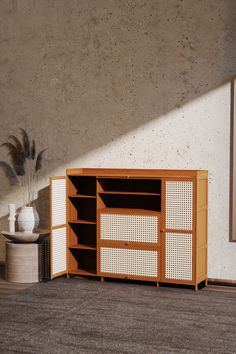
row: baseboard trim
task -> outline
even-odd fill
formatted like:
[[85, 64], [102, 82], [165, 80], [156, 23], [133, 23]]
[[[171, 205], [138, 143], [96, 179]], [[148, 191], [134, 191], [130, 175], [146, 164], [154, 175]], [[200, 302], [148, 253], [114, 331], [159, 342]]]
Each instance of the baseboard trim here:
[[[229, 286], [236, 287], [236, 280], [229, 280], [213, 278], [208, 278], [208, 284], [211, 285]], [[0, 266], [5, 266], [5, 261], [0, 261]]]
[[213, 285], [230, 286], [236, 286], [236, 280], [228, 280], [222, 279], [212, 278], [208, 278], [208, 283], [209, 285]]

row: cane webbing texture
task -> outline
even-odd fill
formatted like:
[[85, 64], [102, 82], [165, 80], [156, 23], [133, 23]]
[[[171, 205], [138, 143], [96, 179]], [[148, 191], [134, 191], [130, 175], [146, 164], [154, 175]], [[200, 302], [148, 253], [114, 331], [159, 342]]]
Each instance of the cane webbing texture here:
[[175, 233], [166, 233], [165, 242], [165, 279], [188, 280], [192, 280], [192, 234], [184, 233], [179, 234]]
[[53, 230], [52, 230], [51, 234], [52, 242], [52, 274], [55, 274], [61, 272], [66, 271], [66, 227], [65, 227], [57, 229]]
[[51, 185], [52, 196], [51, 200], [52, 216], [51, 224], [54, 228], [54, 226], [62, 225], [66, 223], [66, 181], [63, 177], [63, 179], [58, 179], [52, 180]]
[[158, 252], [156, 251], [143, 250], [127, 249], [115, 248], [101, 247], [101, 255], [100, 264], [101, 272], [105, 273], [118, 274], [130, 275], [150, 277], [158, 277]]
[[188, 230], [192, 230], [192, 209], [193, 187], [193, 182], [189, 181], [166, 181], [166, 229]]
[[102, 213], [100, 217], [100, 238], [104, 240], [114, 240], [135, 242], [156, 243], [158, 242], [158, 216], [142, 215], [113, 214], [106, 213]]

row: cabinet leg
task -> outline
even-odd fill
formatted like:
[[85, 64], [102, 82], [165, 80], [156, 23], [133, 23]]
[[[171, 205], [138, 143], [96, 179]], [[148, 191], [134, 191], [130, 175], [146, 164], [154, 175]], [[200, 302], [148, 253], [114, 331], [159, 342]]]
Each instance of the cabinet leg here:
[[160, 287], [159, 283], [157, 281], [156, 283], [156, 287]]
[[208, 279], [206, 279], [205, 281], [205, 285], [207, 288], [208, 284]]
[[195, 291], [198, 291], [198, 284], [196, 284], [195, 287]]
[[101, 282], [104, 282], [104, 278], [102, 276], [101, 278]]
[[69, 273], [68, 275], [67, 273], [67, 279], [71, 278], [70, 277]]

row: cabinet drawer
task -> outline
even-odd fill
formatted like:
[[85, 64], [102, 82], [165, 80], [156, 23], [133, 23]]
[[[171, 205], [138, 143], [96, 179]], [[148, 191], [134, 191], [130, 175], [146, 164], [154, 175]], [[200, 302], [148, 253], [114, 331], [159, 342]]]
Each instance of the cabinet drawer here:
[[159, 214], [153, 215], [146, 215], [138, 214], [134, 215], [122, 213], [114, 213], [102, 212], [99, 217], [100, 229], [100, 240], [121, 241], [133, 242], [152, 243], [158, 243], [159, 225]]
[[130, 275], [144, 277], [151, 277], [158, 278], [158, 251], [142, 250], [130, 249], [107, 247], [100, 247], [100, 272], [105, 273], [125, 275]]

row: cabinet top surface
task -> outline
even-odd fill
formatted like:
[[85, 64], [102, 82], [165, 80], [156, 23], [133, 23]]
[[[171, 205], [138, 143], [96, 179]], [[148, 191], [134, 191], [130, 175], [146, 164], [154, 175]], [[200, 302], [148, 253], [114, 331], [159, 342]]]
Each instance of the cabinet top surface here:
[[87, 176], [110, 177], [180, 177], [187, 178], [204, 176], [207, 177], [209, 171], [205, 170], [188, 170], [154, 169], [133, 169], [111, 168], [73, 168], [71, 169], [67, 169], [67, 175]]

